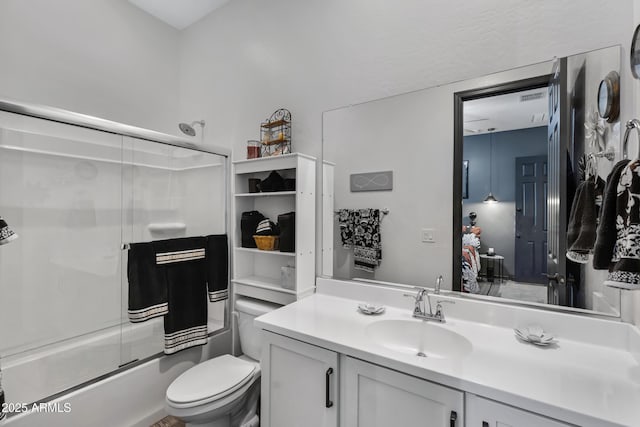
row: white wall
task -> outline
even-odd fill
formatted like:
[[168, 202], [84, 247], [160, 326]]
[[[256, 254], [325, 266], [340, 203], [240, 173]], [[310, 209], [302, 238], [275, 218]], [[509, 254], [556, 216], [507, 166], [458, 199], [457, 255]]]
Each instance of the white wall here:
[[486, 0], [473, 2], [458, 0], [404, 0], [400, 6], [395, 2], [372, 2], [364, 0], [272, 0], [268, 2], [253, 0], [234, 0], [185, 31], [181, 39], [180, 111], [182, 119], [202, 116], [212, 128], [209, 132], [215, 143], [240, 148], [235, 155], [243, 157], [246, 140], [258, 137], [259, 123], [280, 106], [288, 107], [293, 113], [294, 150], [317, 156], [320, 152], [321, 130], [320, 113], [324, 110], [468, 78], [620, 43], [628, 46], [631, 24], [631, 0], [617, 1], [615, 13], [602, 13], [602, 1], [543, 0], [534, 2], [523, 0]]
[[129, 124], [175, 134], [177, 130], [178, 94], [178, 32], [123, 0], [2, 0], [0, 6], [0, 97], [53, 106]]

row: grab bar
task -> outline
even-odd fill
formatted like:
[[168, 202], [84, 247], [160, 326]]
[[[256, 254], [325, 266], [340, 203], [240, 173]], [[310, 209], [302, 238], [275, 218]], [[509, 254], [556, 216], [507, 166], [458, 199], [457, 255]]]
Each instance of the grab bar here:
[[640, 121], [637, 119], [631, 119], [626, 124], [626, 129], [623, 140], [623, 144], [622, 151], [623, 159], [628, 159], [628, 142], [631, 130], [635, 128], [638, 134], [638, 141], [640, 144]]

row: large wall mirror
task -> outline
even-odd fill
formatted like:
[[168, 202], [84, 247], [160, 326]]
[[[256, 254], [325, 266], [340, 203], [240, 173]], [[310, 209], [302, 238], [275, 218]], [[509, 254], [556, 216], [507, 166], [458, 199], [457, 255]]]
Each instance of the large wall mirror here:
[[528, 304], [549, 304], [614, 316], [620, 316], [620, 290], [603, 286], [607, 272], [593, 269], [586, 254], [586, 264], [567, 258], [569, 217], [575, 191], [584, 179], [593, 179], [600, 189], [620, 154], [619, 100], [602, 89], [602, 82], [620, 72], [620, 46], [614, 46], [524, 67], [325, 112], [323, 116], [323, 276], [431, 287], [436, 277], [442, 274], [446, 288], [470, 295]]

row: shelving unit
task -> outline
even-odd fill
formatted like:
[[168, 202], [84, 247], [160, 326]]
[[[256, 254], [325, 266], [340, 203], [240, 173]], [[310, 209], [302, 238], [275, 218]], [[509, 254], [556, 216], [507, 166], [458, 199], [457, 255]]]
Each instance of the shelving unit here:
[[[233, 162], [233, 240], [234, 244], [233, 263], [233, 295], [243, 295], [280, 304], [288, 304], [313, 293], [315, 289], [315, 223], [316, 219], [315, 196], [316, 158], [302, 154], [295, 153], [285, 155], [238, 161]], [[241, 229], [240, 225], [242, 212], [257, 210], [275, 223], [279, 214], [296, 211], [295, 252], [263, 251], [258, 249], [241, 247]], [[248, 178], [265, 179], [274, 169], [284, 178], [296, 178], [296, 191], [248, 193]], [[283, 266], [295, 267], [295, 285], [293, 289], [284, 289], [281, 284], [281, 270]]]

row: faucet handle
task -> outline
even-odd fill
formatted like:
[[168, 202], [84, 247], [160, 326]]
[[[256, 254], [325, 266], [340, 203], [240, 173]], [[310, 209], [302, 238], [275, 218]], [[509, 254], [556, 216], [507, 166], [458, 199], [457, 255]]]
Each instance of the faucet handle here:
[[444, 300], [438, 300], [436, 304], [436, 309], [435, 316], [439, 318], [442, 323], [446, 322], [445, 321], [445, 318], [444, 313], [442, 309], [442, 304], [455, 304], [455, 302], [454, 301]]
[[403, 296], [406, 297], [411, 297], [415, 299], [418, 301], [422, 300], [423, 298], [424, 293], [427, 291], [425, 288], [417, 287], [413, 287], [413, 289], [415, 289], [417, 291], [415, 295], [414, 294], [404, 293]]
[[406, 297], [410, 297], [414, 298], [415, 307], [413, 311], [414, 315], [420, 315], [418, 316], [424, 315], [424, 294], [426, 293], [428, 298], [428, 294], [426, 288], [414, 287], [417, 291], [415, 295], [411, 294], [402, 294]]

